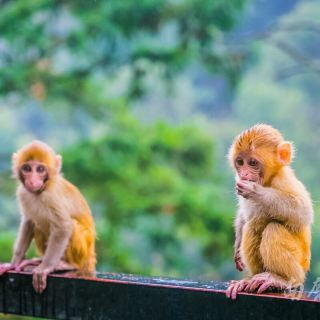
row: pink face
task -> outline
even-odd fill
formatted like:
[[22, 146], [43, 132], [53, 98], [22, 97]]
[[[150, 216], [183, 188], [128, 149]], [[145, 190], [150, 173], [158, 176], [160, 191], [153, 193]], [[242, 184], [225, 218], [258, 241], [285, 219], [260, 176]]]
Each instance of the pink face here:
[[45, 188], [47, 180], [48, 182], [49, 175], [48, 170], [46, 166], [40, 162], [35, 160], [30, 160], [23, 164], [20, 169], [19, 174], [20, 172], [20, 179], [23, 184], [28, 191], [34, 193], [41, 193]]
[[249, 155], [239, 155], [235, 158], [234, 165], [240, 179], [241, 180], [245, 180], [255, 182], [262, 184], [263, 176], [263, 167], [261, 163], [256, 159], [252, 157]]

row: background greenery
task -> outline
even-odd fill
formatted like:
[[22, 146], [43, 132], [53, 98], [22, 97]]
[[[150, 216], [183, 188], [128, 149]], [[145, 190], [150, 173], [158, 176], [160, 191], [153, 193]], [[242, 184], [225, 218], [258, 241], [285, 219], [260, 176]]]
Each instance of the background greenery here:
[[282, 131], [286, 138], [295, 142], [297, 155], [294, 166], [300, 179], [307, 185], [315, 201], [316, 219], [313, 229], [313, 260], [308, 282], [309, 288], [320, 273], [319, 220], [317, 216], [319, 210], [320, 114], [319, 110], [320, 90], [319, 46], [320, 42], [320, 5], [317, 1], [181, 0], [54, 1], [50, 0], [9, 1], [1, 0], [0, 5], [0, 190], [0, 261], [9, 261], [19, 219], [14, 193], [15, 184], [10, 177], [10, 157], [14, 150], [34, 138], [48, 142], [64, 156], [64, 175], [79, 187], [88, 200], [94, 214], [98, 231], [97, 251], [100, 271], [109, 271], [222, 280], [239, 277], [232, 262], [233, 229], [232, 224], [236, 205], [233, 189], [233, 176], [224, 155], [235, 134], [257, 122], [270, 123]]

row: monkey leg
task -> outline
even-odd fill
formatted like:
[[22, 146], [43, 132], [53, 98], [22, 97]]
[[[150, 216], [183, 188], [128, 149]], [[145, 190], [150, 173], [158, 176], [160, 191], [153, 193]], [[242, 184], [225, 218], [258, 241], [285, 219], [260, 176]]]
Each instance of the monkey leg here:
[[309, 269], [310, 253], [310, 239], [309, 232], [305, 230], [298, 232], [291, 232], [280, 223], [273, 222], [268, 224], [262, 233], [260, 249], [260, 252], [265, 272], [254, 275], [242, 289], [240, 290], [246, 292], [255, 292], [260, 293], [264, 292], [270, 288], [275, 288], [281, 290], [288, 290], [303, 284], [305, 276], [305, 272]]
[[265, 228], [261, 236], [261, 242], [259, 250], [263, 264], [264, 272], [254, 275], [245, 285], [238, 287], [236, 293], [241, 291], [246, 292], [253, 292], [262, 293], [271, 288], [275, 288], [281, 290], [288, 290], [303, 284], [305, 276], [305, 272], [308, 270], [310, 261], [310, 233], [308, 229], [297, 232], [291, 232], [281, 224], [276, 222], [270, 222]]
[[264, 269], [266, 272], [283, 280], [287, 283], [287, 285], [295, 287], [303, 284], [305, 277], [305, 272], [309, 269], [310, 253], [310, 249], [308, 244], [309, 240], [304, 231], [296, 232], [297, 233], [291, 232], [285, 227], [279, 223], [273, 222], [267, 225], [262, 234], [260, 249], [260, 253], [263, 261]]
[[261, 237], [262, 230], [258, 226], [261, 222], [250, 221], [245, 224], [243, 228], [243, 235], [241, 245], [241, 256], [243, 259], [245, 265], [248, 270], [250, 275], [254, 275], [260, 273], [264, 271], [263, 262], [260, 251]]
[[282, 290], [298, 286], [303, 284], [305, 276], [305, 272], [309, 269], [310, 259], [310, 230], [306, 229], [295, 233], [290, 231], [281, 224], [274, 222], [267, 224], [262, 232], [254, 225], [254, 221], [245, 225], [242, 245], [241, 248], [245, 263], [253, 278], [236, 281], [232, 281], [230, 284], [226, 294], [228, 298], [236, 299], [238, 292], [256, 292], [261, 293], [271, 288], [276, 288]]
[[[259, 221], [250, 221], [245, 224], [243, 228], [243, 234], [242, 238], [240, 251], [245, 265], [249, 272], [250, 276], [260, 273], [264, 271], [263, 266], [263, 261], [260, 252], [261, 239], [262, 229], [263, 224]], [[237, 281], [231, 281], [228, 288], [226, 292], [226, 296], [232, 299], [236, 299], [238, 292], [244, 292], [246, 288], [250, 285], [251, 278], [248, 278]]]

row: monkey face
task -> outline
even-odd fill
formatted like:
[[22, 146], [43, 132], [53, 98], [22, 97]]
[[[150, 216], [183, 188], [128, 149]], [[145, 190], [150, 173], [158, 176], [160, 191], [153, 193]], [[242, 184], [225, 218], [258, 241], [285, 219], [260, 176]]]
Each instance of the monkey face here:
[[49, 178], [49, 173], [47, 167], [42, 163], [38, 161], [34, 160], [29, 160], [22, 165], [19, 172], [19, 177], [24, 186], [29, 192], [38, 194], [42, 192], [45, 188], [47, 182]]
[[240, 154], [236, 157], [234, 162], [234, 166], [237, 172], [238, 176], [240, 180], [245, 180], [255, 182], [261, 184], [262, 184], [263, 178], [263, 167], [262, 163], [248, 153], [249, 154]]

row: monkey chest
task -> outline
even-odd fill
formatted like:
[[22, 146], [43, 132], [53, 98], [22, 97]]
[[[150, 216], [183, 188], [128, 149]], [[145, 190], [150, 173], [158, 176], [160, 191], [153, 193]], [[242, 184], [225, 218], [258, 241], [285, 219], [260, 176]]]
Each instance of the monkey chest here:
[[42, 232], [47, 233], [49, 233], [50, 227], [50, 222], [52, 219], [52, 213], [49, 207], [45, 205], [43, 205], [43, 203], [39, 201], [33, 201], [35, 202], [30, 202], [28, 203], [24, 202], [23, 205], [23, 212], [27, 219], [31, 220], [33, 223], [36, 229], [42, 230]]

